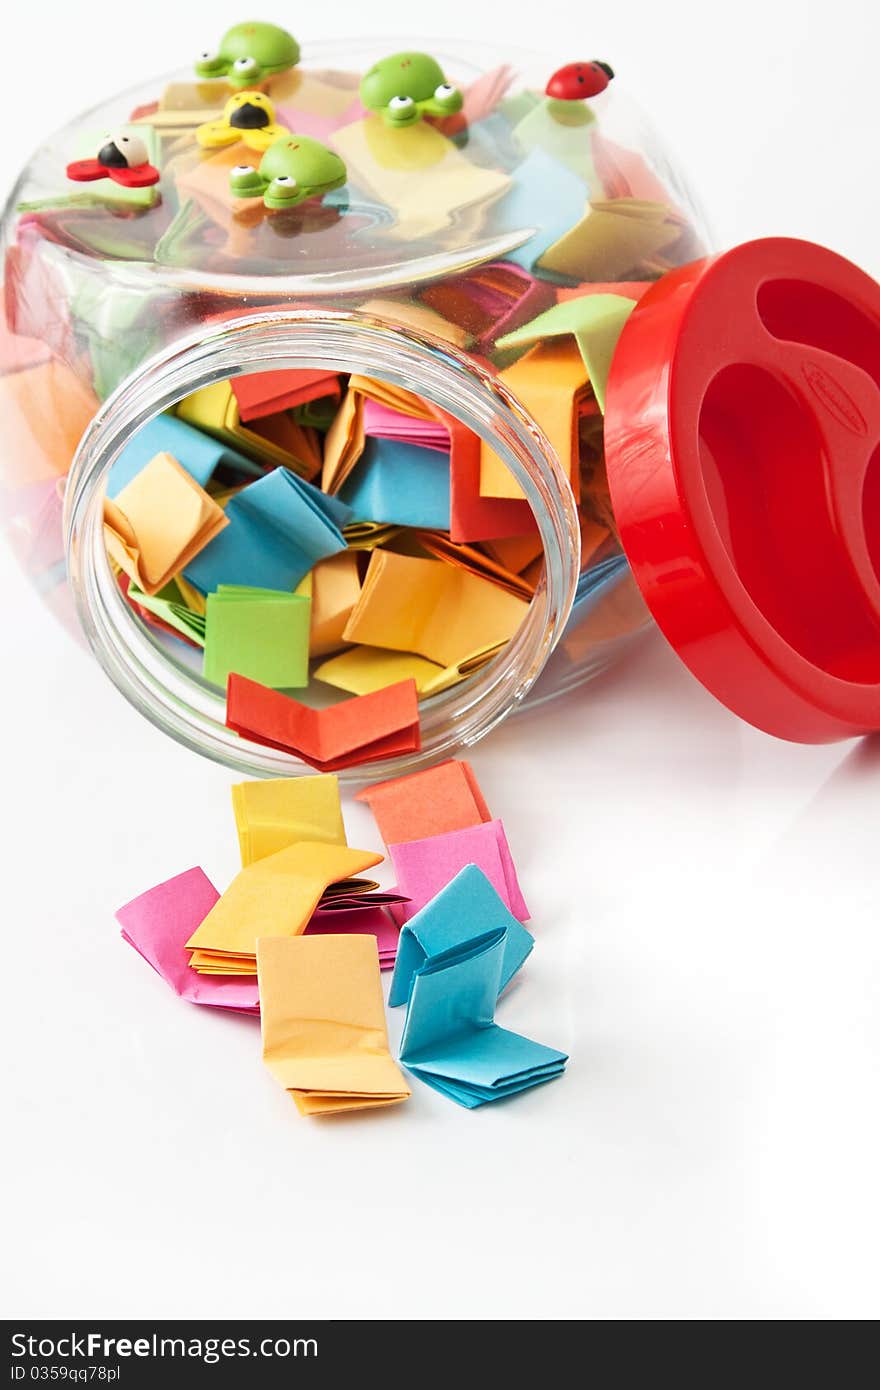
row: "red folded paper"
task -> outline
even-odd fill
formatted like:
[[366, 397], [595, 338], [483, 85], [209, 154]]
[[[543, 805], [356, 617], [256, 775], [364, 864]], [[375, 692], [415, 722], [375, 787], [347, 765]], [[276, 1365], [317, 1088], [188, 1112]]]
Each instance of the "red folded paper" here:
[[238, 404], [241, 421], [246, 422], [301, 405], [326, 396], [339, 397], [342, 391], [337, 373], [314, 369], [288, 369], [255, 373], [232, 378], [231, 385]]
[[324, 709], [314, 709], [234, 672], [228, 677], [226, 725], [247, 739], [297, 755], [318, 771], [333, 771], [365, 762], [417, 751], [421, 747], [417, 691], [414, 679], [403, 681], [366, 695], [358, 696]]

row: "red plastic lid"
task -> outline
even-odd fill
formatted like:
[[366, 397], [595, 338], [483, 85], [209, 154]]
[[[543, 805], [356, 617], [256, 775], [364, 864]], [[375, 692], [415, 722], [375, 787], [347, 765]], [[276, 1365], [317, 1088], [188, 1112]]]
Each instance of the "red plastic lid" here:
[[609, 485], [623, 545], [640, 589], [660, 628], [686, 665], [717, 698], [750, 723], [786, 740], [825, 742], [880, 729], [880, 286], [847, 260], [808, 242], [767, 238], [669, 273], [642, 297], [628, 320], [614, 355], [607, 393], [605, 431]]

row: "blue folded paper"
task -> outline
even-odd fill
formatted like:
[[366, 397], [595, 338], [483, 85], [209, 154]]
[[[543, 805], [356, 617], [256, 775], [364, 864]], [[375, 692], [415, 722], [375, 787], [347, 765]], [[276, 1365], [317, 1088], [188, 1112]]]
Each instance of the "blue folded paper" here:
[[497, 1026], [494, 1020], [495, 1005], [504, 970], [507, 929], [496, 929], [427, 961], [414, 976], [400, 1050], [400, 1061], [423, 1082], [469, 1109], [512, 1095], [560, 1076], [568, 1055]]
[[588, 189], [584, 181], [541, 149], [534, 149], [511, 175], [511, 186], [493, 210], [493, 225], [508, 231], [523, 230], [523, 242], [517, 249], [505, 252], [504, 259], [518, 264], [531, 272], [540, 257], [574, 225], [582, 219], [588, 199]]
[[167, 452], [204, 488], [211, 477], [223, 468], [248, 477], [262, 477], [264, 470], [241, 454], [175, 416], [160, 413], [135, 433], [113, 464], [108, 476], [107, 494], [112, 500], [158, 453]]
[[525, 961], [534, 946], [534, 938], [510, 911], [482, 870], [470, 863], [403, 927], [399, 938], [396, 960], [389, 993], [389, 1005], [394, 1006], [406, 1003], [409, 998], [415, 976], [426, 963], [457, 948], [464, 949], [493, 930], [506, 932], [499, 990], [503, 990]]
[[229, 524], [184, 569], [185, 578], [202, 592], [213, 592], [221, 583], [291, 592], [318, 561], [347, 548], [340, 528], [351, 519], [351, 510], [336, 498], [328, 496], [281, 466], [234, 495], [226, 507]]
[[427, 529], [448, 530], [450, 525], [450, 459], [448, 453], [395, 440], [371, 437], [367, 439], [363, 453], [353, 472], [339, 493], [340, 498], [350, 507], [355, 520], [388, 523]]

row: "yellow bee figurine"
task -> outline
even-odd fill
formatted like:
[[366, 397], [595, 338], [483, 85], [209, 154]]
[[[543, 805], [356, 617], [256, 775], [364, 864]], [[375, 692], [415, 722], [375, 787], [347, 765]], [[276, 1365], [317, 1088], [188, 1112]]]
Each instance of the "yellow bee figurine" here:
[[200, 125], [196, 131], [197, 142], [204, 148], [221, 148], [242, 140], [252, 150], [265, 151], [278, 137], [289, 133], [286, 127], [275, 123], [275, 108], [269, 97], [258, 91], [249, 90], [237, 93], [226, 102], [220, 119]]

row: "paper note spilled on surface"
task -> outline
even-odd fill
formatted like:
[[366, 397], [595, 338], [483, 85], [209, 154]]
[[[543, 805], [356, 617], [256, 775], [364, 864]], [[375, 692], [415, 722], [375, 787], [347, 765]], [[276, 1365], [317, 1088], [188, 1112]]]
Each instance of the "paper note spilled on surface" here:
[[522, 894], [505, 832], [501, 820], [490, 821], [426, 838], [388, 845], [389, 855], [394, 866], [399, 888], [411, 900], [403, 906], [402, 915], [406, 920], [427, 903], [467, 865], [472, 864], [480, 868], [511, 912], [521, 921], [528, 921], [530, 913]]
[[204, 973], [254, 973], [257, 937], [263, 936], [294, 936], [303, 932], [329, 884], [349, 879], [382, 861], [382, 855], [338, 845], [312, 841], [295, 843], [243, 868], [186, 942], [194, 969]]
[[470, 763], [463, 760], [450, 759], [425, 770], [371, 785], [357, 793], [355, 799], [369, 805], [386, 846], [430, 838], [491, 821], [491, 816]]
[[180, 997], [192, 1003], [250, 1014], [258, 1013], [258, 996], [254, 981], [200, 976], [191, 966], [186, 949], [186, 942], [219, 900], [219, 894], [200, 868], [192, 868], [143, 893], [119, 909], [116, 914], [124, 938], [153, 968]]
[[414, 972], [399, 1056], [408, 1070], [424, 1083], [469, 1109], [507, 1097], [561, 1076], [567, 1055], [498, 1026], [494, 1021], [496, 1003], [505, 971], [507, 946], [505, 929], [495, 929], [426, 961]]
[[275, 1079], [290, 1093], [302, 1115], [327, 1115], [400, 1103], [411, 1093], [389, 1050], [375, 939], [362, 935], [318, 935], [293, 938], [261, 938], [256, 945], [264, 1062]]
[[499, 992], [503, 990], [521, 967], [534, 946], [534, 938], [511, 912], [483, 872], [473, 864], [468, 864], [401, 929], [396, 963], [389, 996], [389, 1005], [396, 1006], [408, 1002], [416, 974], [427, 964], [451, 951], [463, 951], [489, 933], [502, 932], [504, 943]]
[[242, 782], [232, 786], [232, 802], [243, 868], [293, 844], [314, 841], [343, 846], [347, 845], [337, 777], [331, 773], [318, 775]]

